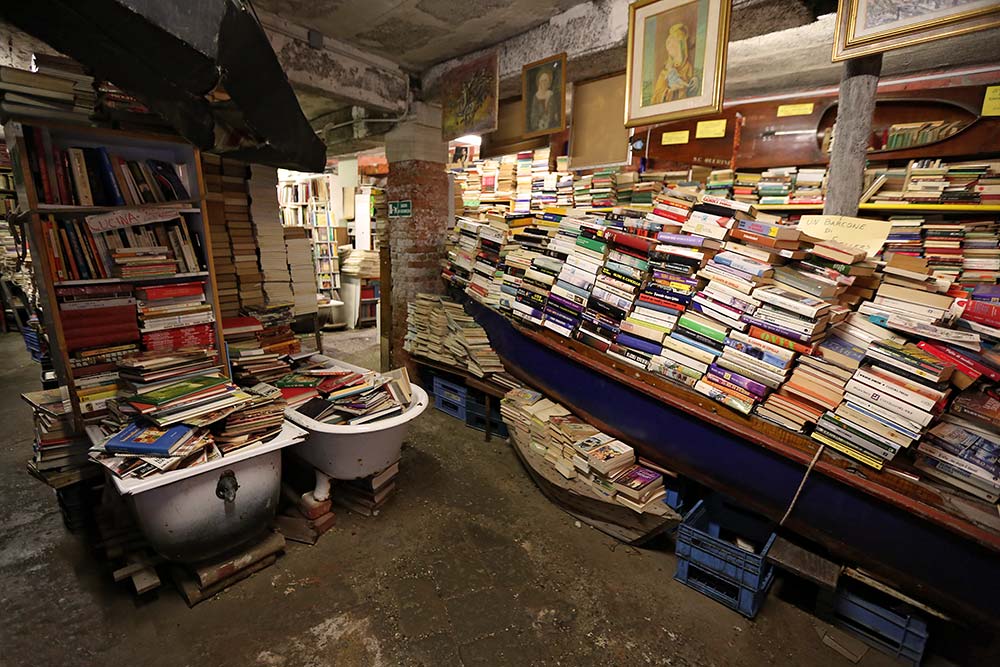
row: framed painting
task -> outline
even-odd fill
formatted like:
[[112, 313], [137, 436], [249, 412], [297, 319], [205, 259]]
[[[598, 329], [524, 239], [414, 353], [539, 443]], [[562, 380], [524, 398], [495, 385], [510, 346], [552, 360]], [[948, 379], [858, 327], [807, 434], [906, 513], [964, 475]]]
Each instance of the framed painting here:
[[499, 80], [498, 57], [496, 51], [487, 55], [459, 64], [441, 77], [440, 94], [442, 109], [442, 138], [446, 141], [470, 134], [479, 135], [497, 130], [499, 95]]
[[931, 41], [1000, 25], [1000, 3], [993, 0], [893, 0], [839, 0], [835, 31], [832, 61], [840, 61]]
[[525, 65], [522, 69], [522, 93], [524, 117], [525, 139], [562, 131], [566, 126], [566, 52]]
[[626, 89], [625, 125], [633, 127], [689, 117], [718, 113], [722, 106], [731, 5], [731, 0], [640, 0], [630, 5]]

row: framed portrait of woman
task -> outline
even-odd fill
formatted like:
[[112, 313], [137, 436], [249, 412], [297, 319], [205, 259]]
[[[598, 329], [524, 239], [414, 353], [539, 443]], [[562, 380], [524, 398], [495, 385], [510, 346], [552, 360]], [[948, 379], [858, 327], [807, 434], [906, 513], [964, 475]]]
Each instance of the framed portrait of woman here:
[[832, 58], [837, 61], [863, 56], [993, 27], [1000, 25], [1000, 4], [994, 0], [923, 0], [919, 2], [912, 0], [839, 0]]
[[566, 52], [545, 59], [524, 65], [522, 69], [522, 95], [525, 118], [525, 132], [523, 136], [527, 138], [559, 132], [566, 128]]
[[731, 5], [731, 0], [639, 0], [630, 6], [626, 90], [625, 125], [632, 127], [689, 117], [718, 113], [722, 106]]

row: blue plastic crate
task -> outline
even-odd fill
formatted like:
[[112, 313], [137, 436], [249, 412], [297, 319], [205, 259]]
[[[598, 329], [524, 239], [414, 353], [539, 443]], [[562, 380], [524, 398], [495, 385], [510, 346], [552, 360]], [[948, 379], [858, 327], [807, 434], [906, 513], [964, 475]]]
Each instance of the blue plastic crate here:
[[851, 590], [839, 589], [835, 596], [833, 605], [834, 623], [855, 633], [890, 655], [907, 660], [918, 666], [921, 662], [929, 635], [926, 622], [920, 617], [908, 610], [901, 612], [890, 609]]
[[464, 386], [447, 381], [439, 376], [435, 376], [433, 380], [433, 392], [436, 397], [440, 397], [454, 403], [459, 403], [464, 407], [467, 401], [467, 390]]
[[467, 416], [464, 402], [458, 402], [452, 401], [444, 396], [435, 394], [434, 399], [434, 408], [464, 422], [466, 421]]
[[[472, 428], [482, 431], [486, 431], [486, 418], [484, 415], [471, 412], [467, 412], [466, 417], [466, 425]], [[490, 419], [491, 429], [491, 434], [501, 438], [506, 438], [509, 434], [507, 426], [502, 420], [496, 419]]]
[[[735, 583], [755, 590], [763, 587], [764, 583], [772, 574], [773, 566], [765, 561], [776, 536], [769, 521], [732, 506], [719, 496], [713, 496], [705, 500], [699, 501], [688, 513], [678, 527], [675, 550], [678, 557], [686, 559], [708, 571], [724, 577]], [[751, 553], [720, 537], [723, 532], [742, 538], [762, 546], [757, 553]]]
[[681, 583], [717, 601], [751, 619], [757, 615], [767, 594], [774, 577], [774, 570], [770, 569], [760, 588], [749, 587], [730, 580], [683, 558], [678, 558], [678, 566], [674, 578]]

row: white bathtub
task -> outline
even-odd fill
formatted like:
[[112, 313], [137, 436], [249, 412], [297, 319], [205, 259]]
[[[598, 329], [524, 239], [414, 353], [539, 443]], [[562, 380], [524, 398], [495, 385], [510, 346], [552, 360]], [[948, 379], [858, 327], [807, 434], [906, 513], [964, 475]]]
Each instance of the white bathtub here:
[[[379, 472], [398, 460], [409, 422], [421, 414], [428, 406], [428, 397], [425, 390], [413, 384], [410, 405], [398, 416], [368, 424], [354, 425], [331, 425], [314, 420], [290, 408], [286, 409], [285, 417], [310, 433], [305, 440], [295, 446], [291, 451], [322, 473], [335, 479], [346, 480], [362, 478]], [[314, 355], [311, 359], [358, 372], [369, 371], [323, 355]]]
[[126, 499], [144, 536], [155, 551], [168, 560], [190, 563], [215, 557], [255, 539], [266, 531], [276, 512], [280, 489], [282, 448], [301, 442], [307, 432], [286, 421], [280, 433], [268, 443], [237, 450], [219, 459], [189, 468], [159, 474], [143, 479], [121, 479], [107, 473], [118, 492]]

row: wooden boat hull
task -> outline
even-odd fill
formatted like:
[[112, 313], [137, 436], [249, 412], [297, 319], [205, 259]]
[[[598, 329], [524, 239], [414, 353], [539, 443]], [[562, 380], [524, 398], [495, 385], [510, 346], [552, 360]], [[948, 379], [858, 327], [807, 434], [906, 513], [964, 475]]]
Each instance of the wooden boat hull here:
[[[479, 324], [484, 327], [508, 371], [599, 427], [632, 444], [641, 454], [713, 488], [778, 521], [784, 513], [803, 478], [804, 464], [758, 445], [627, 384], [572, 359], [535, 336], [525, 334], [499, 314], [474, 302], [467, 305]], [[842, 561], [863, 567], [910, 594], [964, 618], [996, 626], [1000, 617], [1000, 557], [994, 548], [852, 486], [831, 477], [814, 473], [805, 485], [785, 528], [822, 545]]]
[[633, 546], [640, 546], [655, 537], [675, 528], [683, 518], [664, 504], [662, 516], [649, 513], [640, 514], [613, 501], [602, 500], [583, 490], [573, 488], [582, 483], [565, 479], [541, 458], [511, 437], [509, 443], [524, 467], [541, 492], [552, 502], [574, 517], [613, 537]]

